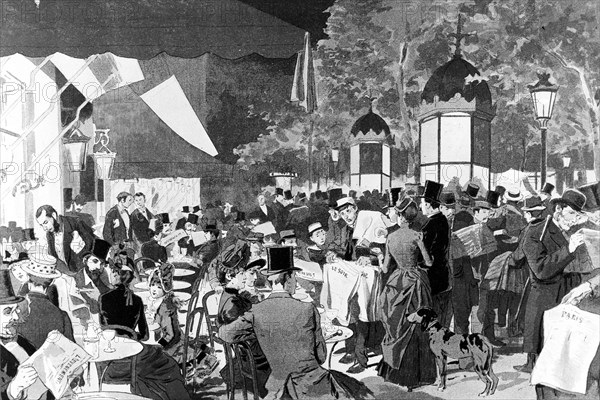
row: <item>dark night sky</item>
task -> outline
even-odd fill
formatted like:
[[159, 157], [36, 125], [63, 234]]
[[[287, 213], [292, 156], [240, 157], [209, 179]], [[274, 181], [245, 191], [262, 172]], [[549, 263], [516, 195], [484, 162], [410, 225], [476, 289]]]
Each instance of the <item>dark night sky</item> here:
[[323, 33], [329, 13], [323, 12], [332, 5], [335, 0], [239, 0], [242, 2], [252, 6], [262, 11], [277, 17], [282, 20], [310, 32], [311, 36], [311, 40], [314, 44], [319, 40], [327, 36]]

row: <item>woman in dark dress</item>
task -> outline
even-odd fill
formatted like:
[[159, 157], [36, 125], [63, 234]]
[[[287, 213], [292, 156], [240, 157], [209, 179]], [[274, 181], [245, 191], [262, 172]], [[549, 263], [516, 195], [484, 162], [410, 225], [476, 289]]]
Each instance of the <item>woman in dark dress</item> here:
[[[256, 298], [244, 290], [246, 279], [245, 268], [253, 268], [260, 260], [247, 264], [250, 256], [250, 250], [247, 244], [238, 242], [238, 246], [232, 245], [218, 262], [218, 277], [221, 284], [224, 288], [218, 308], [217, 323], [219, 327], [219, 337], [226, 342], [231, 343], [243, 341], [248, 344], [253, 354], [256, 365], [258, 381], [259, 395], [263, 398], [267, 393], [265, 386], [266, 382], [271, 372], [270, 367], [256, 337], [251, 325], [240, 317], [252, 308], [253, 301], [256, 302]], [[222, 379], [229, 381], [229, 366], [225, 365], [221, 372]], [[236, 376], [236, 387], [242, 383], [241, 378]], [[253, 387], [249, 381], [246, 387]]]
[[[128, 259], [125, 264], [116, 263], [115, 267], [120, 267], [119, 275], [120, 281], [114, 289], [100, 296], [100, 319], [101, 325], [114, 327], [118, 336], [123, 336], [140, 341], [148, 339], [149, 333], [141, 298], [133, 293], [129, 286], [134, 278], [134, 267], [132, 259]], [[190, 397], [184, 385], [184, 380], [176, 360], [167, 354], [160, 345], [147, 345], [143, 343], [143, 351], [137, 355], [137, 377], [136, 381], [131, 383], [132, 393], [156, 400], [188, 400]], [[131, 369], [129, 364], [119, 363], [112, 363], [106, 373], [107, 381], [113, 380], [131, 379]], [[101, 365], [101, 371], [105, 365]]]
[[392, 261], [398, 266], [391, 272], [379, 298], [379, 308], [386, 333], [382, 344], [383, 358], [378, 367], [378, 375], [390, 382], [408, 387], [409, 391], [418, 386], [434, 383], [436, 378], [435, 360], [429, 348], [428, 339], [420, 327], [407, 321], [407, 316], [422, 307], [431, 306], [432, 302], [431, 291], [427, 272], [417, 266], [418, 255], [422, 254], [427, 266], [432, 264], [422, 240], [422, 233], [410, 229], [405, 219], [400, 215], [398, 222], [400, 228], [388, 236], [385, 259], [382, 269], [385, 274]]

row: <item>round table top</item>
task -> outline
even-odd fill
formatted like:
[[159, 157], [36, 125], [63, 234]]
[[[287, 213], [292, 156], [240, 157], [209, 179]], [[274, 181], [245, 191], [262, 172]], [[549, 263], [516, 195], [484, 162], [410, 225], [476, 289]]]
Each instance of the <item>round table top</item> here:
[[99, 343], [99, 354], [98, 358], [89, 360], [92, 362], [100, 362], [118, 360], [124, 359], [139, 354], [143, 349], [143, 344], [129, 338], [117, 337], [111, 341], [111, 347], [115, 349], [115, 351], [110, 353], [105, 351], [108, 346], [108, 341], [101, 336]]
[[196, 273], [196, 271], [190, 269], [184, 268], [175, 268], [174, 276], [177, 277], [182, 277], [192, 275]]
[[[189, 282], [179, 281], [174, 281], [173, 284], [173, 289], [176, 290], [180, 290], [185, 289], [191, 287], [191, 285]], [[148, 284], [148, 282], [139, 282], [134, 285], [134, 289], [141, 290], [147, 290], [149, 289]]]
[[[322, 327], [323, 335], [325, 339], [326, 343], [334, 343], [347, 340], [353, 336], [352, 330], [346, 327], [338, 326], [332, 326], [328, 332], [325, 327]], [[336, 335], [339, 331], [340, 334]]]
[[174, 296], [178, 298], [182, 301], [184, 302], [190, 300], [191, 296], [191, 294], [190, 293], [182, 292], [174, 292]]
[[102, 391], [98, 392], [86, 392], [77, 394], [77, 399], [80, 400], [144, 400], [148, 399], [148, 398], [135, 395], [130, 393], [122, 392], [113, 392]]

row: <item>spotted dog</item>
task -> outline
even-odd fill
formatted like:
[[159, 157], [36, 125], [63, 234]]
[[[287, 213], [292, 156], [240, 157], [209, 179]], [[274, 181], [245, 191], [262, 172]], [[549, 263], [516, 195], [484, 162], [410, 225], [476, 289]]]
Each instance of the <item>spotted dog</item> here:
[[486, 384], [484, 391], [479, 396], [493, 395], [497, 387], [499, 379], [492, 370], [493, 347], [482, 334], [456, 334], [445, 328], [438, 322], [436, 313], [430, 308], [424, 307], [408, 316], [408, 322], [420, 324], [423, 331], [427, 332], [429, 339], [429, 346], [436, 359], [439, 381], [438, 390], [443, 391], [446, 386], [447, 364], [447, 357], [463, 361], [468, 360], [481, 380]]

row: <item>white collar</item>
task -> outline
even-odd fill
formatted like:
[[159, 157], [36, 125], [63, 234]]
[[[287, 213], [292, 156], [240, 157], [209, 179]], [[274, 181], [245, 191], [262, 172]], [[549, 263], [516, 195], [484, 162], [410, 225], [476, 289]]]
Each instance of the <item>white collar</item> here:
[[435, 209], [432, 213], [427, 216], [429, 218], [430, 218], [442, 212], [438, 209]]
[[85, 270], [85, 268], [83, 272], [84, 278], [84, 284], [86, 285], [93, 284], [93, 282], [91, 278], [90, 278]]

